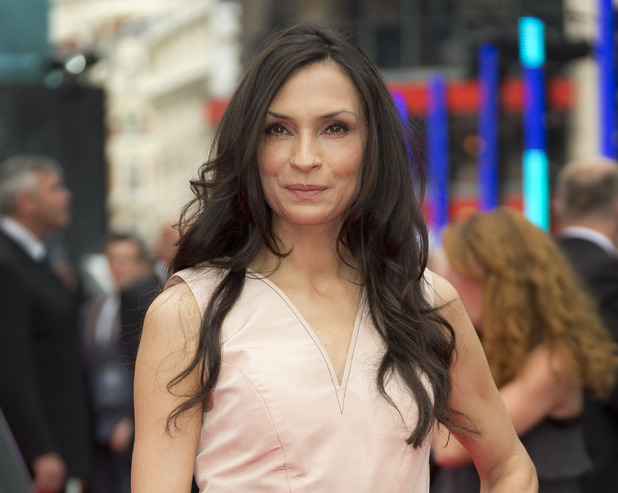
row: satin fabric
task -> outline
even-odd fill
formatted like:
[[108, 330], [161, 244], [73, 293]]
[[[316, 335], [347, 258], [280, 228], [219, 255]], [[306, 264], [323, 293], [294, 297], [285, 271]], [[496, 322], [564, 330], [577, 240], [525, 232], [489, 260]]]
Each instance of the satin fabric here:
[[[343, 376], [340, 383], [324, 348], [310, 326], [286, 295], [271, 281], [254, 272], [249, 272], [241, 296], [225, 320], [222, 332], [222, 362], [220, 375], [204, 418], [195, 465], [195, 480], [201, 492], [234, 493], [314, 492], [362, 493], [391, 492], [426, 493], [429, 489], [429, 468], [430, 436], [418, 450], [405, 442], [417, 421], [417, 406], [395, 377], [388, 382], [387, 391], [397, 405], [398, 411], [380, 395], [376, 387], [376, 371], [384, 350], [383, 343], [374, 328], [363, 299], [358, 309]], [[204, 266], [177, 272], [168, 285], [186, 281], [203, 311], [222, 273], [219, 269]]]

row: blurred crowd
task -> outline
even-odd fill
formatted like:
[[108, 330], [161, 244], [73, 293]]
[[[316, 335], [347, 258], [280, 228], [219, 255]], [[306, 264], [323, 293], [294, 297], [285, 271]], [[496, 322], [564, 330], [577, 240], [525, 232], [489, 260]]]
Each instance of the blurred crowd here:
[[[539, 481], [539, 493], [618, 492], [618, 390], [616, 383], [618, 363], [618, 260], [616, 253], [618, 234], [618, 163], [601, 157], [592, 157], [565, 164], [559, 172], [553, 206], [557, 226], [551, 234], [536, 227], [519, 212], [506, 208], [474, 213], [444, 227], [440, 250], [433, 252], [434, 267], [457, 289], [482, 343], [492, 375], [516, 430], [535, 465]], [[467, 452], [456, 440], [438, 427], [434, 435], [432, 493], [479, 492], [480, 486], [477, 473]]]
[[133, 432], [133, 371], [142, 324], [149, 304], [162, 289], [168, 277], [167, 264], [174, 252], [178, 234], [173, 221], [163, 222], [157, 242], [149, 248], [135, 233], [110, 231], [101, 242], [101, 251], [92, 253], [100, 260], [98, 269], [81, 270], [71, 264], [65, 256], [54, 255], [58, 233], [70, 226], [72, 194], [63, 182], [63, 170], [60, 164], [49, 157], [36, 154], [19, 154], [0, 163], [0, 271], [3, 280], [0, 295], [0, 409], [8, 426], [9, 442], [14, 440], [19, 452], [15, 462], [24, 461], [26, 478], [35, 493], [78, 492], [105, 493], [129, 493]]

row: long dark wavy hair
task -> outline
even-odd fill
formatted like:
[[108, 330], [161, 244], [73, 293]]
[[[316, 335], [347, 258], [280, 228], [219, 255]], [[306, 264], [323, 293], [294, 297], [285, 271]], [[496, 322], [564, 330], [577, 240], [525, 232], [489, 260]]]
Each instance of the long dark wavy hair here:
[[[168, 425], [184, 412], [207, 400], [217, 381], [221, 363], [220, 332], [223, 321], [242, 291], [247, 268], [263, 245], [282, 259], [288, 252], [282, 251], [272, 228], [272, 212], [265, 199], [258, 174], [257, 153], [268, 108], [275, 95], [288, 79], [300, 69], [315, 63], [327, 61], [338, 65], [352, 81], [364, 106], [368, 136], [361, 172], [359, 193], [346, 214], [338, 238], [338, 246], [348, 249], [359, 271], [372, 319], [387, 348], [377, 372], [377, 385], [383, 396], [393, 404], [385, 390], [385, 382], [394, 372], [402, 378], [418, 405], [419, 419], [407, 442], [417, 447], [426, 439], [435, 419], [452, 429], [457, 428], [449, 401], [451, 385], [449, 370], [455, 346], [454, 331], [426, 300], [422, 278], [428, 255], [427, 230], [421, 210], [424, 187], [424, 170], [412, 157], [406, 122], [402, 120], [378, 69], [352, 40], [338, 31], [306, 23], [287, 29], [273, 38], [249, 65], [220, 122], [210, 158], [200, 169], [199, 178], [191, 182], [195, 197], [185, 208], [180, 222], [181, 238], [171, 269], [175, 272], [205, 262], [223, 269], [226, 274], [218, 285], [204, 313], [198, 347], [190, 366], [169, 384], [170, 391], [180, 381], [196, 369], [201, 376], [201, 388], [187, 398], [169, 417]], [[431, 384], [431, 392], [421, 383], [424, 375]]]

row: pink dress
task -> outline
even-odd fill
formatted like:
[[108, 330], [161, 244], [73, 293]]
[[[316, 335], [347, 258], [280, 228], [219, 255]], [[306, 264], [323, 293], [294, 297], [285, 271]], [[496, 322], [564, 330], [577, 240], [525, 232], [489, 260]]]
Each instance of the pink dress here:
[[[254, 272], [249, 272], [240, 298], [225, 320], [222, 332], [222, 363], [219, 379], [203, 423], [195, 465], [195, 479], [201, 492], [232, 493], [276, 493], [280, 492], [309, 493], [379, 493], [390, 492], [427, 493], [429, 489], [429, 459], [431, 436], [417, 449], [405, 443], [417, 420], [417, 406], [394, 378], [388, 382], [387, 391], [396, 403], [401, 414], [380, 395], [375, 384], [377, 368], [384, 350], [382, 341], [376, 333], [365, 303], [360, 302], [343, 376], [340, 384], [324, 348], [315, 333], [289, 299], [274, 283]], [[171, 285], [185, 280], [203, 311], [222, 271], [209, 267], [197, 267], [179, 272], [170, 281]]]

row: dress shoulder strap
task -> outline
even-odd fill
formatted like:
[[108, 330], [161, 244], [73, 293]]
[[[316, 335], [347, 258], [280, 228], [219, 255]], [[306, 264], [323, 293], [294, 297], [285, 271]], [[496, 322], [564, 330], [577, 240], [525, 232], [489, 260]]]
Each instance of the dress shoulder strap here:
[[429, 269], [425, 269], [423, 275], [422, 281], [424, 284], [425, 296], [430, 305], [434, 307], [435, 299], [435, 295], [433, 279], [433, 273]]
[[180, 283], [185, 282], [193, 294], [199, 307], [201, 313], [203, 314], [214, 291], [224, 276], [224, 271], [221, 269], [208, 264], [199, 264], [199, 265], [179, 271], [172, 275], [166, 284], [165, 289]]

